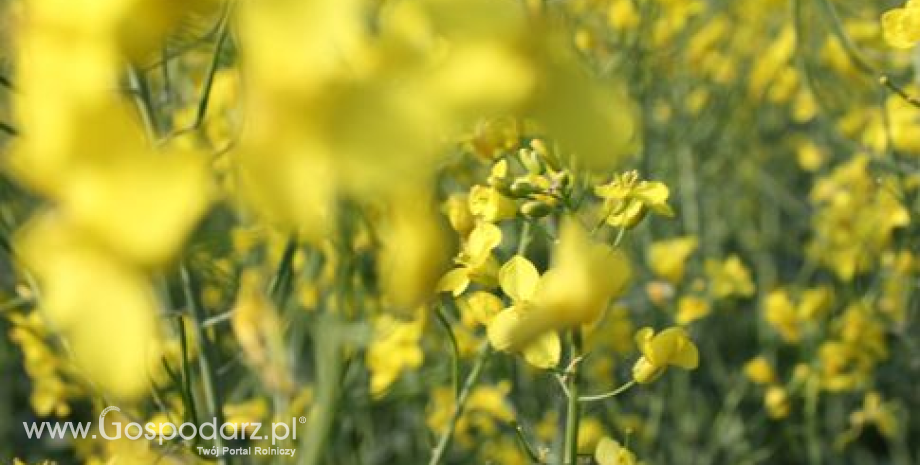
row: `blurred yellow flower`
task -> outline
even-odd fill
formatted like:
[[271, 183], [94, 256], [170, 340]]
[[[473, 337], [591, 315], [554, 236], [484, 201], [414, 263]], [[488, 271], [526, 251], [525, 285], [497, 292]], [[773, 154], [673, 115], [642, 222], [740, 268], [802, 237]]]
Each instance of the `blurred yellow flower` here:
[[734, 296], [745, 297], [749, 297], [753, 296], [755, 288], [749, 271], [737, 255], [732, 255], [723, 261], [719, 261], [711, 259], [707, 259], [705, 263], [705, 271], [710, 281], [710, 291], [715, 298], [726, 298]]
[[914, 0], [908, 0], [903, 8], [896, 8], [888, 11], [883, 14], [881, 20], [885, 40], [892, 46], [898, 48], [910, 48], [920, 41], [920, 1]]
[[762, 356], [759, 356], [747, 362], [744, 366], [744, 372], [748, 379], [757, 384], [771, 384], [777, 381], [776, 375], [770, 362]]
[[699, 297], [691, 295], [687, 295], [680, 298], [678, 302], [677, 314], [675, 320], [680, 325], [686, 325], [692, 322], [703, 318], [710, 314], [711, 308], [709, 302]]
[[[488, 325], [488, 338], [493, 347], [498, 350], [509, 351], [517, 350], [518, 346], [514, 342], [514, 331], [525, 321], [533, 317], [534, 298], [541, 284], [539, 272], [531, 262], [522, 256], [516, 255], [503, 265], [499, 273], [499, 280], [503, 292], [511, 298], [512, 306], [498, 313]], [[527, 362], [538, 368], [551, 368], [558, 364], [561, 354], [561, 344], [558, 334], [552, 330], [547, 330], [519, 348]]]
[[604, 200], [603, 208], [606, 222], [613, 227], [631, 228], [637, 225], [648, 211], [668, 217], [674, 216], [674, 212], [668, 204], [669, 190], [665, 184], [659, 182], [640, 180], [637, 171], [629, 171], [615, 176], [610, 183], [595, 187], [595, 194]]
[[661, 376], [670, 365], [690, 370], [697, 368], [699, 361], [699, 355], [697, 347], [689, 338], [685, 330], [680, 327], [669, 328], [656, 335], [652, 328], [646, 327], [638, 331], [635, 336], [636, 343], [640, 350], [642, 355], [633, 368], [633, 378], [639, 383], [644, 384], [653, 382]]
[[[89, 378], [115, 395], [129, 397], [142, 394], [148, 387], [148, 361], [161, 355], [159, 325], [157, 319], [158, 307], [152, 287], [142, 273], [87, 243], [81, 234], [51, 212], [36, 219], [20, 233], [18, 244], [21, 256], [38, 278], [43, 293], [39, 308], [48, 322], [68, 343], [78, 365]], [[88, 293], [88, 289], [100, 289], [105, 291]]]
[[787, 293], [783, 290], [774, 290], [768, 294], [764, 303], [765, 311], [765, 319], [782, 337], [788, 343], [796, 343], [800, 341], [802, 332], [801, 323], [792, 302]]
[[791, 409], [791, 405], [788, 391], [780, 385], [771, 385], [766, 391], [764, 397], [764, 402], [768, 415], [774, 419], [782, 419], [789, 415]]
[[235, 302], [231, 319], [231, 326], [247, 363], [259, 374], [266, 388], [273, 391], [287, 392], [293, 388], [282, 325], [277, 309], [264, 290], [262, 277], [257, 270], [245, 270], [240, 277], [240, 285]]
[[608, 437], [603, 437], [598, 442], [594, 454], [595, 459], [599, 465], [640, 465], [643, 463], [638, 461], [633, 453], [615, 440]]
[[[601, 318], [611, 299], [623, 293], [631, 278], [631, 268], [625, 256], [606, 245], [594, 241], [577, 221], [568, 219], [563, 223], [559, 241], [554, 249], [551, 267], [533, 290], [532, 309], [525, 318], [516, 318], [513, 324], [504, 325], [503, 343], [513, 348], [525, 346], [550, 331], [591, 324]], [[507, 274], [512, 293], [519, 293], [522, 283], [537, 282], [537, 272], [518, 260]], [[509, 323], [512, 317], [508, 316], [505, 323]]]
[[370, 389], [373, 396], [381, 396], [398, 378], [406, 369], [417, 369], [424, 362], [424, 354], [420, 346], [421, 339], [425, 325], [424, 311], [419, 311], [417, 316], [413, 320], [405, 321], [399, 320], [389, 314], [381, 314], [374, 320], [373, 331], [373, 338], [367, 350], [365, 357], [365, 362], [371, 374]]
[[457, 304], [460, 309], [462, 320], [467, 327], [474, 327], [477, 325], [488, 326], [497, 314], [503, 309], [504, 305], [503, 301], [498, 297], [488, 292], [482, 291], [476, 291], [458, 299]]
[[698, 248], [698, 238], [691, 236], [672, 239], [654, 242], [650, 248], [648, 256], [648, 262], [651, 269], [656, 275], [667, 280], [673, 284], [679, 283], [682, 279], [684, 275], [686, 259]]

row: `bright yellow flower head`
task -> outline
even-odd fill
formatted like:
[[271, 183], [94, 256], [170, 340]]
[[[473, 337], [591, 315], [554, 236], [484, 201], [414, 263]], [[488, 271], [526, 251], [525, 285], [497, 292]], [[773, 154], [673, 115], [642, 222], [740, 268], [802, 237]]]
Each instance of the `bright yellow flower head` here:
[[508, 326], [505, 343], [510, 347], [525, 347], [549, 331], [590, 324], [602, 317], [610, 300], [624, 291], [631, 277], [631, 268], [628, 261], [623, 255], [606, 245], [592, 241], [585, 230], [575, 221], [567, 221], [563, 224], [559, 242], [555, 248], [551, 268], [541, 279], [531, 264], [522, 258], [506, 264], [500, 277], [503, 289], [515, 300], [526, 300], [533, 309], [527, 312], [527, 316]]
[[920, 1], [914, 0], [909, 0], [904, 7], [893, 9], [884, 13], [881, 19], [884, 36], [885, 40], [892, 46], [898, 48], [912, 48], [920, 39]]
[[656, 335], [652, 328], [647, 327], [638, 331], [635, 336], [636, 343], [640, 350], [642, 355], [633, 368], [633, 376], [636, 381], [642, 384], [651, 383], [661, 376], [670, 365], [690, 370], [695, 369], [699, 363], [699, 355], [697, 347], [689, 338], [685, 330], [679, 327], [669, 328]]
[[463, 293], [473, 280], [489, 287], [495, 287], [498, 264], [491, 252], [501, 243], [502, 237], [501, 230], [493, 224], [486, 222], [480, 222], [469, 235], [456, 261], [460, 266], [446, 273], [438, 283], [438, 290], [442, 292], [450, 292], [456, 297]]
[[604, 211], [606, 222], [612, 226], [617, 227], [631, 228], [637, 225], [649, 210], [657, 214], [668, 217], [673, 216], [673, 211], [667, 202], [669, 195], [668, 187], [664, 183], [640, 180], [637, 171], [631, 171], [615, 176], [610, 183], [595, 188], [595, 194], [604, 199]]
[[488, 325], [488, 335], [490, 343], [498, 350], [515, 350], [519, 347], [526, 361], [537, 368], [551, 368], [558, 364], [561, 353], [561, 344], [558, 334], [551, 330], [545, 330], [530, 341], [521, 345], [515, 344], [514, 336], [517, 329], [533, 318], [534, 298], [542, 284], [539, 273], [533, 264], [524, 257], [517, 255], [509, 260], [499, 271], [499, 280], [503, 292], [512, 299], [513, 305], [497, 314]]

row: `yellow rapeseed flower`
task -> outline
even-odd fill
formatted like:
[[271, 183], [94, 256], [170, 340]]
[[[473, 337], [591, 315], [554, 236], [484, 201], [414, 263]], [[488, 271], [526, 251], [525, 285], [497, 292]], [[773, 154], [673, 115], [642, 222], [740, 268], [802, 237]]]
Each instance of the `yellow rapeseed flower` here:
[[669, 328], [656, 335], [652, 328], [646, 327], [638, 331], [635, 336], [636, 343], [640, 350], [642, 355], [633, 368], [633, 376], [636, 381], [642, 384], [653, 382], [661, 376], [666, 370], [671, 365], [690, 370], [695, 369], [699, 363], [699, 355], [697, 347], [689, 338], [685, 330], [680, 327]]
[[502, 232], [496, 225], [486, 222], [479, 222], [467, 238], [459, 255], [455, 260], [459, 266], [445, 274], [438, 283], [438, 290], [442, 292], [450, 292], [456, 297], [460, 295], [469, 287], [470, 283], [474, 281], [489, 287], [494, 287], [497, 283], [498, 262], [492, 254], [492, 250], [500, 244], [502, 239]]
[[914, 0], [910, 0], [901, 8], [896, 8], [888, 11], [883, 14], [881, 20], [885, 40], [892, 46], [898, 48], [912, 48], [920, 39], [920, 1]]
[[673, 216], [674, 212], [668, 204], [669, 190], [665, 184], [659, 182], [640, 180], [637, 171], [629, 171], [615, 176], [610, 183], [596, 187], [595, 194], [604, 200], [604, 206], [605, 222], [614, 227], [632, 228], [638, 224], [648, 211], [668, 217]]
[[[488, 325], [488, 335], [490, 343], [498, 350], [517, 350], [513, 338], [515, 329], [533, 316], [534, 299], [541, 284], [539, 272], [531, 262], [522, 256], [516, 255], [503, 265], [499, 273], [499, 280], [503, 292], [511, 298], [512, 306], [498, 313]], [[532, 365], [539, 368], [551, 368], [558, 364], [561, 353], [561, 344], [558, 334], [554, 331], [548, 329], [520, 348], [525, 360]]]

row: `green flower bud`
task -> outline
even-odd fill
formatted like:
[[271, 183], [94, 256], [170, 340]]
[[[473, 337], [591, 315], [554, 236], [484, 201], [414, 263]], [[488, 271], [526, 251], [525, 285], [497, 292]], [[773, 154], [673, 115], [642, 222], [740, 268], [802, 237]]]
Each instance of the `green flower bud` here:
[[524, 203], [521, 209], [521, 213], [527, 217], [533, 219], [541, 218], [547, 216], [552, 212], [553, 208], [545, 203], [538, 201], [529, 201]]

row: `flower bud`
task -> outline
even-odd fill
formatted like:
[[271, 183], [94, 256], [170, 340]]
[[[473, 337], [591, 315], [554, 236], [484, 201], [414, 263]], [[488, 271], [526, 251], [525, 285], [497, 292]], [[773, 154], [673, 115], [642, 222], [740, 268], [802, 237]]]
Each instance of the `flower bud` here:
[[520, 161], [531, 174], [539, 175], [544, 174], [545, 168], [538, 155], [532, 150], [521, 148], [518, 153]]
[[542, 202], [536, 201], [527, 201], [521, 208], [521, 213], [528, 218], [535, 219], [544, 217], [548, 215], [553, 211], [552, 207]]
[[541, 189], [526, 178], [519, 178], [512, 183], [510, 189], [510, 193], [512, 197], [521, 198], [527, 197], [541, 191]]

